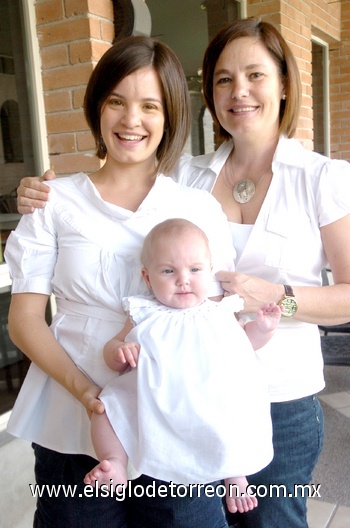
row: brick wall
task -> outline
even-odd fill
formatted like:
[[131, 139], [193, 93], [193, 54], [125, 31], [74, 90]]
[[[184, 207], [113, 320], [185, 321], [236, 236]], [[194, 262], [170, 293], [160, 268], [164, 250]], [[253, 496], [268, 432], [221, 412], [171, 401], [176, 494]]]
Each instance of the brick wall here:
[[339, 24], [337, 16], [337, 10], [334, 4], [330, 5], [324, 0], [303, 1], [299, 0], [289, 2], [283, 1], [268, 1], [248, 0], [247, 11], [248, 16], [261, 16], [275, 24], [289, 44], [296, 58], [300, 70], [303, 94], [302, 105], [296, 137], [301, 140], [307, 148], [313, 148], [313, 109], [311, 81], [312, 77], [312, 45], [311, 40], [314, 26], [331, 35], [339, 38]]

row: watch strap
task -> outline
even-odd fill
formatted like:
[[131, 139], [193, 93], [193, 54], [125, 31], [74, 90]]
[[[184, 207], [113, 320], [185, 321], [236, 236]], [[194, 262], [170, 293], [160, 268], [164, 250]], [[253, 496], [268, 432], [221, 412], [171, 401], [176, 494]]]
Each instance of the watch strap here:
[[292, 287], [289, 285], [284, 285], [285, 293], [285, 295], [291, 297], [289, 296], [293, 296], [294, 298], [294, 293]]

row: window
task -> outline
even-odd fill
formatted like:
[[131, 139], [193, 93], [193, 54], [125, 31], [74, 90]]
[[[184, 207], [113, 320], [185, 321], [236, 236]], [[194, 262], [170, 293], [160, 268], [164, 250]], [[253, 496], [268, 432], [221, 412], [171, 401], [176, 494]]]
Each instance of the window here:
[[314, 144], [314, 150], [319, 153], [328, 156], [330, 155], [330, 125], [329, 102], [329, 51], [327, 43], [313, 37], [312, 42], [312, 90], [313, 102]]
[[16, 101], [10, 99], [5, 101], [2, 106], [0, 112], [1, 128], [4, 162], [7, 163], [23, 162], [23, 153], [20, 123], [20, 119], [18, 105]]
[[8, 334], [7, 322], [10, 297], [10, 280], [6, 264], [3, 258], [3, 249], [10, 231], [15, 228], [20, 217], [16, 211], [15, 190], [22, 176], [41, 174], [48, 162], [45, 121], [40, 115], [40, 103], [43, 109], [41, 78], [41, 73], [38, 56], [34, 52], [34, 46], [37, 41], [35, 30], [34, 2], [23, 0], [2, 0], [0, 4], [0, 170], [1, 174], [0, 183], [0, 362], [0, 414], [11, 409], [28, 367], [29, 362], [10, 340]]
[[115, 39], [116, 40], [123, 38], [130, 35], [145, 35], [149, 36], [151, 31], [151, 17], [147, 6], [144, 0], [112, 0], [113, 2], [114, 17]]

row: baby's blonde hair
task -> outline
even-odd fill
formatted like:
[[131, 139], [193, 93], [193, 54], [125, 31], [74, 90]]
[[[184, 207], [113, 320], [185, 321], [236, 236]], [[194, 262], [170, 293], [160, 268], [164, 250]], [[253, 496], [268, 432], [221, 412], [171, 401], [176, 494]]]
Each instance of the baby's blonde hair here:
[[143, 248], [141, 254], [141, 261], [145, 268], [152, 258], [153, 252], [152, 250], [154, 243], [159, 241], [159, 239], [166, 237], [168, 238], [173, 236], [178, 237], [181, 235], [192, 232], [202, 237], [208, 249], [208, 254], [210, 257], [210, 251], [208, 238], [202, 229], [201, 229], [195, 224], [183, 218], [171, 218], [173, 219], [168, 219], [158, 224], [149, 232], [144, 241]]

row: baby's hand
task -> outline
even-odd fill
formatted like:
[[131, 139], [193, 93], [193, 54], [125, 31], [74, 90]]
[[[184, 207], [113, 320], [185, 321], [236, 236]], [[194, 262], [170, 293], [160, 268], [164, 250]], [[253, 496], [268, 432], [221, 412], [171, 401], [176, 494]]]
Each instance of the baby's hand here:
[[119, 346], [116, 350], [114, 354], [114, 359], [118, 362], [125, 364], [125, 368], [129, 364], [131, 368], [135, 368], [137, 364], [140, 349], [140, 345], [136, 342], [125, 342]]
[[282, 310], [280, 306], [273, 302], [272, 303], [268, 303], [262, 306], [257, 312], [256, 321], [260, 329], [266, 331], [270, 331], [276, 329], [281, 318], [281, 314]]

